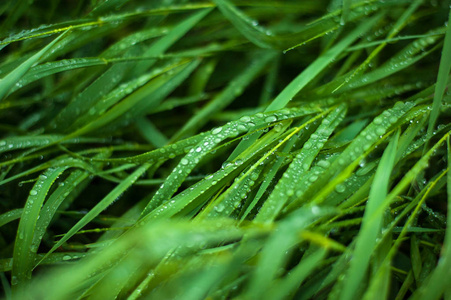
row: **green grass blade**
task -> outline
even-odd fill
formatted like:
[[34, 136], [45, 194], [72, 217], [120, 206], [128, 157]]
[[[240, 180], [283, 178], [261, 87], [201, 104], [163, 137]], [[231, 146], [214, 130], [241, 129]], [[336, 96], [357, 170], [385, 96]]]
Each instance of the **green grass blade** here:
[[23, 288], [31, 278], [32, 265], [35, 259], [35, 254], [37, 245], [33, 244], [33, 237], [41, 208], [47, 194], [52, 185], [59, 175], [65, 171], [68, 167], [51, 168], [40, 176], [34, 187], [30, 190], [28, 198], [21, 217], [17, 231], [16, 241], [14, 247], [12, 274], [12, 281], [13, 291], [20, 293]]
[[255, 78], [267, 64], [271, 60], [274, 58], [274, 54], [270, 52], [257, 56], [244, 71], [231, 81], [228, 86], [190, 119], [171, 140], [176, 140], [186, 135], [194, 132], [202, 126], [208, 121], [210, 116], [226, 107], [237, 97], [244, 92], [244, 90]]
[[21, 217], [23, 210], [24, 209], [14, 209], [0, 215], [0, 227], [8, 223], [18, 219]]
[[[449, 76], [451, 68], [451, 59], [449, 53], [451, 53], [451, 29], [448, 24], [446, 31], [444, 43], [442, 51], [437, 79], [434, 95], [431, 114], [430, 115], [427, 133], [429, 137], [435, 129], [436, 124], [438, 116], [440, 112], [440, 108], [442, 105], [443, 95], [445, 91]], [[449, 12], [448, 23], [451, 22], [451, 8]]]
[[256, 222], [270, 222], [274, 221], [278, 214], [286, 203], [287, 203], [289, 198], [293, 196], [295, 192], [294, 187], [300, 184], [299, 180], [303, 174], [307, 171], [315, 158], [321, 150], [328, 138], [343, 119], [346, 112], [346, 106], [342, 105], [331, 112], [324, 119], [316, 131], [310, 136], [309, 140], [305, 142], [301, 151], [295, 158], [274, 189], [274, 190], [265, 202], [259, 213], [255, 219]]
[[362, 227], [357, 238], [357, 242], [350, 265], [349, 269], [346, 275], [347, 279], [344, 284], [340, 299], [354, 299], [364, 274], [368, 267], [371, 254], [371, 250], [374, 246], [377, 237], [382, 229], [382, 220], [384, 209], [381, 208], [388, 193], [390, 174], [394, 166], [397, 147], [399, 136], [399, 131], [392, 139], [389, 145], [384, 152], [374, 178], [364, 216], [362, 222]]
[[[393, 27], [387, 38], [389, 39], [398, 34], [402, 27], [406, 26], [407, 22], [409, 18], [419, 7], [423, 0], [415, 0], [411, 5], [397, 21]], [[368, 57], [351, 75], [347, 77], [343, 83], [336, 88], [333, 92], [339, 89], [345, 84], [355, 77], [355, 75], [362, 71], [366, 69], [375, 56], [385, 47], [387, 43], [383, 43], [377, 47], [372, 51]]]
[[[325, 68], [333, 61], [350, 45], [362, 35], [363, 35], [379, 20], [380, 16], [378, 16], [370, 19], [369, 21], [362, 24], [354, 30], [345, 38], [336, 45], [320, 56], [294, 79], [283, 90], [267, 107], [265, 111], [273, 111], [284, 108], [292, 99], [297, 94], [310, 82]], [[239, 144], [235, 150], [228, 159], [233, 159], [241, 152], [249, 146], [257, 137], [254, 137]]]
[[249, 286], [246, 294], [248, 298], [254, 296], [259, 298], [264, 296], [265, 289], [262, 289], [262, 286], [269, 286], [276, 276], [278, 269], [285, 265], [287, 258], [287, 252], [295, 245], [301, 241], [298, 235], [299, 231], [309, 226], [316, 218], [333, 213], [333, 210], [326, 208], [322, 208], [314, 206], [302, 208], [293, 213], [291, 216], [279, 224], [277, 229], [271, 236], [262, 250], [258, 264], [250, 280]]
[[[440, 278], [449, 278], [451, 275], [451, 236], [451, 231], [447, 226], [445, 236], [445, 241], [442, 250], [440, 259], [436, 268], [427, 279], [424, 285], [413, 295], [412, 299], [439, 299], [445, 292], [447, 288], [447, 284]], [[449, 136], [447, 139], [447, 158], [448, 164], [447, 171], [447, 184], [448, 212], [447, 223], [451, 220], [451, 181], [451, 174], [450, 170], [451, 164], [451, 154]]]
[[203, 140], [190, 150], [186, 156], [182, 158], [178, 165], [175, 167], [167, 179], [167, 183], [158, 190], [153, 198], [142, 214], [144, 216], [161, 204], [164, 201], [170, 199], [188, 175], [201, 159], [215, 147], [225, 139], [234, 137], [265, 124], [272, 123], [289, 119], [307, 114], [313, 113], [316, 109], [300, 109], [285, 110], [285, 112], [264, 114], [259, 113], [254, 116], [243, 116], [240, 120], [229, 123], [223, 126], [211, 130], [210, 133], [204, 136]]
[[62, 37], [66, 35], [65, 32], [58, 37], [41, 50], [32, 56], [24, 62], [18, 67], [1, 79], [0, 84], [0, 101], [4, 100], [5, 98], [13, 87], [27, 72], [30, 68], [40, 60], [42, 56], [52, 48]]
[[118, 185], [106, 196], [78, 222], [49, 250], [41, 261], [46, 258], [49, 254], [53, 252], [70, 238], [77, 232], [92, 220], [109, 206], [128, 188], [151, 166], [147, 164], [145, 164], [137, 169]]
[[253, 20], [240, 11], [227, 0], [212, 0], [218, 7], [224, 16], [234, 25], [237, 30], [241, 33], [250, 41], [256, 45], [263, 48], [273, 48], [272, 41], [271, 37], [267, 33], [268, 31], [262, 27], [258, 25], [257, 21]]

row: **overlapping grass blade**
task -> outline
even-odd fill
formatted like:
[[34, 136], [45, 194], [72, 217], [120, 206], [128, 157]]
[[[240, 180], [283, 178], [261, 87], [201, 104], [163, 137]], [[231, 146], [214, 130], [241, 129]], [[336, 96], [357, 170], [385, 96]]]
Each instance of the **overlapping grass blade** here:
[[[444, 43], [439, 68], [436, 86], [433, 100], [432, 109], [430, 116], [427, 132], [429, 136], [434, 131], [435, 127], [442, 103], [444, 91], [445, 91], [451, 69], [451, 58], [446, 54], [451, 52], [451, 30], [450, 26], [447, 26]], [[451, 22], [451, 10], [450, 8], [448, 22]]]
[[53, 168], [42, 174], [34, 186], [30, 191], [25, 207], [24, 207], [17, 231], [16, 241], [14, 247], [12, 274], [12, 280], [13, 290], [20, 292], [22, 291], [23, 287], [31, 277], [32, 264], [34, 263], [37, 245], [33, 243], [34, 239], [33, 238], [42, 204], [50, 188], [59, 175], [65, 171], [68, 167], [66, 165], [65, 167]]
[[394, 167], [397, 147], [399, 137], [399, 133], [394, 135], [389, 145], [385, 150], [377, 169], [370, 192], [368, 202], [362, 222], [362, 228], [359, 233], [348, 272], [346, 273], [347, 279], [344, 284], [340, 297], [340, 299], [354, 299], [357, 295], [357, 290], [360, 284], [364, 274], [368, 267], [372, 251], [367, 251], [375, 246], [374, 244], [383, 226], [382, 221], [385, 208], [382, 206], [388, 193], [390, 177], [389, 175]]
[[58, 37], [41, 50], [32, 56], [11, 72], [1, 79], [0, 84], [0, 101], [4, 99], [8, 94], [13, 87], [26, 73], [30, 68], [40, 60], [42, 56], [52, 48], [58, 41], [62, 39], [65, 34], [65, 32]]

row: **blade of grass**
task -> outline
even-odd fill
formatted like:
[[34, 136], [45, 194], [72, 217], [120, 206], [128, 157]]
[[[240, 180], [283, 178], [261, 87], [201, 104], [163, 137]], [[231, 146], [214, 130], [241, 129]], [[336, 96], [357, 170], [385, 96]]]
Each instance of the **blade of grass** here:
[[392, 138], [381, 159], [374, 178], [364, 216], [362, 222], [362, 226], [358, 235], [355, 249], [353, 253], [353, 259], [351, 260], [349, 268], [346, 274], [347, 277], [340, 295], [340, 299], [353, 299], [357, 297], [356, 293], [364, 275], [369, 265], [372, 251], [370, 250], [374, 247], [376, 239], [382, 229], [382, 220], [384, 209], [380, 207], [383, 205], [388, 193], [390, 176], [394, 166], [397, 146], [399, 135], [399, 130], [396, 135]]
[[[269, 104], [265, 110], [266, 112], [273, 111], [284, 108], [292, 99], [299, 92], [323, 70], [333, 61], [350, 45], [361, 36], [371, 29], [382, 16], [378, 15], [361, 24], [348, 35], [333, 47], [321, 55], [285, 87], [281, 93]], [[233, 160], [240, 153], [250, 145], [259, 136], [254, 136], [240, 143], [230, 155], [229, 160]]]
[[7, 95], [12, 88], [27, 72], [30, 68], [40, 60], [43, 55], [47, 52], [60, 40], [67, 34], [67, 30], [41, 50], [39, 51], [24, 62], [18, 67], [4, 77], [0, 81], [0, 101], [4, 100]]
[[[451, 26], [448, 25], [446, 31], [445, 38], [440, 61], [439, 68], [432, 107], [432, 110], [430, 114], [429, 122], [427, 131], [427, 135], [430, 136], [435, 129], [435, 127], [439, 113], [440, 113], [440, 108], [442, 105], [443, 97], [446, 87], [451, 68], [451, 58], [449, 54], [451, 51]], [[449, 11], [448, 23], [451, 22], [451, 8]]]

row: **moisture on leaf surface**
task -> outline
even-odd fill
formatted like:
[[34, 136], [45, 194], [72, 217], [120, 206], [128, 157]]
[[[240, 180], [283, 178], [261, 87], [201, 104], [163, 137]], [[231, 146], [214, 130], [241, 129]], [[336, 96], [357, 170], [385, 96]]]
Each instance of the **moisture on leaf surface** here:
[[0, 7], [0, 296], [6, 299], [332, 299], [449, 299], [451, 294], [451, 176], [450, 172], [451, 62], [451, 1], [401, 0], [268, 0], [154, 1], [117, 0], [53, 1], [2, 1]]

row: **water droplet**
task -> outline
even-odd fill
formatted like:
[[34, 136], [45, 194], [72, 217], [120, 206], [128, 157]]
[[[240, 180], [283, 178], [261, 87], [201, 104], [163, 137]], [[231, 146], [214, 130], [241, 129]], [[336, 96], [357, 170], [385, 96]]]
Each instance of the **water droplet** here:
[[215, 206], [215, 210], [218, 212], [222, 212], [224, 209], [224, 205], [222, 204], [217, 204], [219, 205]]
[[311, 208], [312, 212], [314, 215], [318, 215], [320, 212], [320, 208], [317, 206], [312, 206]]
[[338, 193], [343, 193], [346, 189], [345, 185], [343, 184], [339, 184], [335, 187], [335, 191]]
[[182, 158], [180, 162], [182, 165], [188, 165], [189, 162], [186, 158]]
[[194, 150], [199, 153], [200, 152], [202, 151], [202, 148], [200, 147], [198, 147]]
[[71, 259], [72, 257], [68, 255], [64, 255], [62, 259], [66, 261]]
[[329, 162], [325, 160], [322, 160], [317, 163], [318, 166], [323, 168], [325, 169], [329, 167], [330, 165], [330, 163]]
[[222, 131], [222, 127], [218, 127], [212, 130], [212, 134], [217, 134], [221, 132]]
[[38, 192], [36, 190], [32, 189], [33, 190], [30, 190], [29, 194], [32, 196], [34, 196], [38, 194]]
[[242, 131], [246, 131], [247, 130], [246, 126], [245, 126], [241, 124], [240, 124], [238, 125], [237, 126], [237, 130]]
[[271, 116], [266, 117], [264, 121], [269, 123], [272, 122], [273, 122], [277, 121], [277, 117], [273, 115]]
[[239, 121], [244, 122], [248, 122], [252, 119], [248, 116], [244, 116], [240, 118]]
[[380, 136], [384, 134], [385, 133], [385, 129], [381, 127], [377, 127], [376, 130], [376, 134]]
[[310, 183], [311, 182], [315, 182], [318, 178], [318, 176], [314, 175], [310, 177], [309, 178]]
[[383, 121], [381, 117], [380, 118], [379, 116], [374, 119], [374, 124], [378, 125], [382, 124], [382, 120]]

